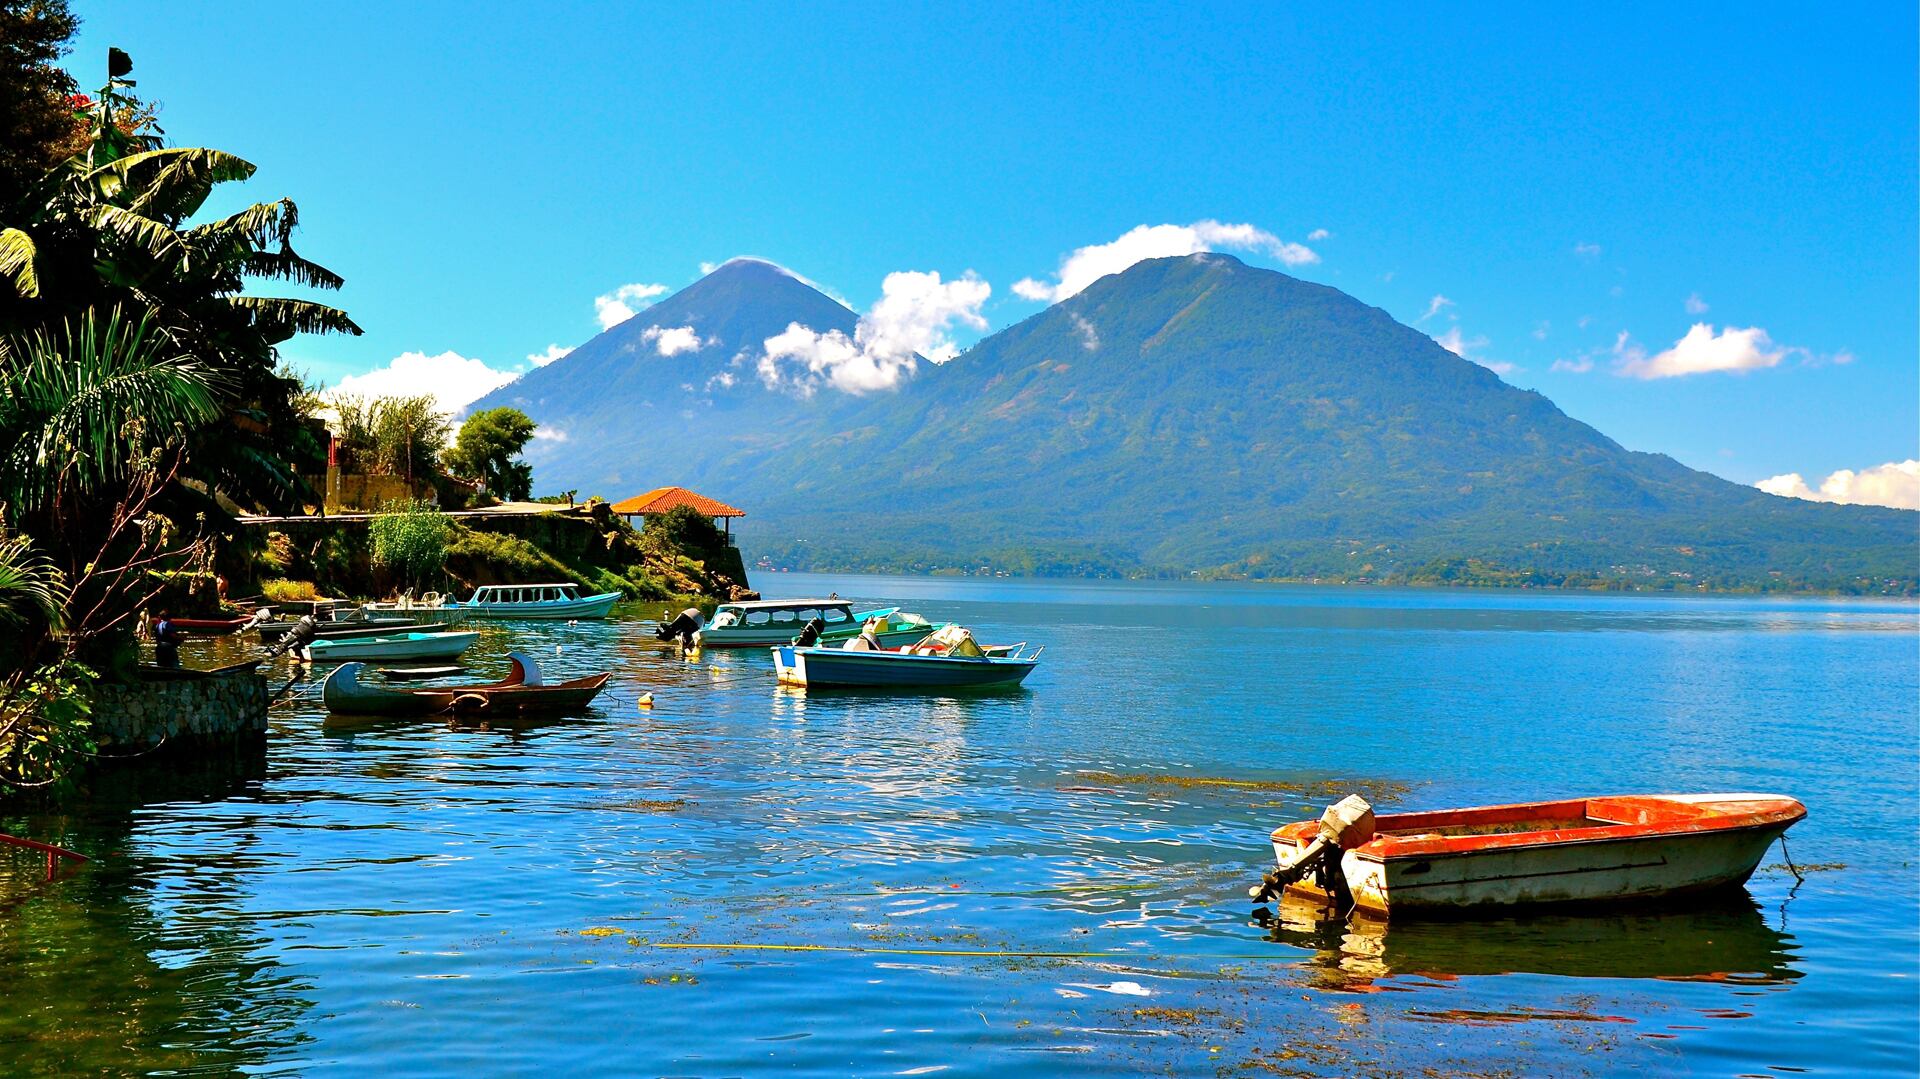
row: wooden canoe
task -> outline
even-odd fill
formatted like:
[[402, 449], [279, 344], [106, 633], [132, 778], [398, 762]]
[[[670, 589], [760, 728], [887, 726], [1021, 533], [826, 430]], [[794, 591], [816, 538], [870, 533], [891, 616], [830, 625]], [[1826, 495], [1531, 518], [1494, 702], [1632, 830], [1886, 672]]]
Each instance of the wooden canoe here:
[[[1377, 915], [1432, 915], [1545, 904], [1645, 901], [1739, 887], [1749, 878], [1770, 844], [1807, 814], [1801, 802], [1783, 796], [1731, 793], [1617, 796], [1378, 816], [1374, 839], [1343, 854], [1340, 864], [1357, 909]], [[1283, 868], [1294, 864], [1317, 835], [1317, 820], [1283, 825], [1271, 834], [1276, 857]], [[1290, 891], [1325, 898], [1311, 876], [1289, 886]]]
[[369, 685], [359, 680], [367, 665], [349, 662], [332, 672], [323, 684], [323, 701], [330, 712], [346, 715], [423, 716], [449, 714], [479, 717], [500, 717], [571, 712], [583, 709], [599, 694], [610, 677], [610, 671], [554, 684], [545, 681], [533, 661], [519, 652], [508, 653], [513, 668], [507, 677], [496, 682], [464, 686], [384, 687]]

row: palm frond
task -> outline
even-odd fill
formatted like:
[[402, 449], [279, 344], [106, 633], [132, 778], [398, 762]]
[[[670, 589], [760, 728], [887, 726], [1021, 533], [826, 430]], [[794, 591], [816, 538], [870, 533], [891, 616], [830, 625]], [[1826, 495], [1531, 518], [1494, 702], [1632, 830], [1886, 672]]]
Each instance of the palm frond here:
[[217, 242], [229, 239], [237, 239], [256, 249], [285, 244], [298, 223], [298, 208], [289, 198], [272, 202], [256, 204], [229, 216], [197, 226], [187, 232], [190, 242]]
[[156, 214], [180, 220], [197, 211], [216, 183], [248, 179], [256, 170], [252, 164], [236, 156], [208, 148], [172, 147], [135, 153], [94, 168], [87, 176], [101, 190], [116, 195], [132, 193], [126, 208], [145, 214]]
[[168, 258], [180, 253], [180, 242], [174, 230], [166, 224], [110, 204], [102, 203], [88, 207], [83, 213], [83, 218], [91, 227], [137, 246], [156, 258]]
[[0, 539], [0, 627], [15, 628], [38, 624], [56, 629], [60, 628], [67, 593], [64, 578], [50, 560], [37, 552], [26, 537], [16, 537], [12, 539]]
[[37, 248], [31, 236], [18, 228], [0, 229], [0, 275], [10, 282], [15, 292], [22, 297], [37, 297], [40, 291], [36, 268]]
[[240, 268], [246, 275], [287, 280], [307, 287], [334, 290], [342, 287], [344, 279], [324, 267], [303, 258], [289, 250], [256, 252], [249, 254], [242, 260]]
[[137, 468], [156, 447], [217, 418], [216, 379], [191, 358], [180, 353], [172, 341], [145, 313], [129, 318], [117, 307], [104, 312], [94, 309], [67, 321], [57, 332], [43, 331], [12, 343], [18, 361], [0, 373], [0, 392], [7, 400], [0, 412], [0, 439], [13, 447], [0, 463], [0, 497], [17, 510], [35, 510], [64, 489], [92, 490]]
[[284, 298], [239, 295], [226, 297], [226, 302], [248, 313], [257, 327], [272, 324], [294, 333], [344, 333], [357, 336], [364, 333], [344, 311], [314, 302]]

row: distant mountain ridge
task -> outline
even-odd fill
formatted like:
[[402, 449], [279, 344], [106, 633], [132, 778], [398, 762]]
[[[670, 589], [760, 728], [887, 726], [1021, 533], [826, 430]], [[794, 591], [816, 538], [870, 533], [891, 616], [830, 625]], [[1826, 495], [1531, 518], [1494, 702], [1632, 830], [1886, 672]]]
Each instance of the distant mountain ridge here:
[[[711, 361], [655, 365], [625, 347], [650, 325], [732, 326], [850, 328], [854, 314], [779, 271], [709, 277], [653, 308], [536, 374], [580, 391], [569, 409], [557, 393], [517, 383], [497, 393], [569, 433], [536, 468], [537, 483], [619, 495], [627, 486], [682, 482], [747, 508], [746, 553], [811, 568], [993, 569], [1032, 573], [1181, 573], [1320, 578], [1551, 581], [1603, 578], [1638, 583], [1913, 589], [1917, 514], [1783, 499], [1682, 466], [1666, 456], [1634, 452], [1349, 295], [1215, 253], [1145, 261], [988, 338], [947, 365], [925, 365], [897, 391], [856, 397], [826, 392], [804, 402], [751, 382], [753, 365], [726, 356], [736, 384], [696, 394]], [[643, 417], [653, 428], [644, 438], [619, 430], [612, 417]]]
[[859, 318], [854, 312], [774, 263], [737, 257], [686, 288], [596, 336], [556, 362], [534, 370], [472, 404], [473, 411], [506, 405], [521, 409], [548, 429], [529, 454], [540, 489], [632, 494], [656, 486], [663, 468], [685, 468], [691, 443], [711, 451], [716, 441], [738, 436], [751, 442], [761, 428], [777, 428], [810, 414], [805, 402], [762, 386], [754, 369], [765, 342], [797, 322], [821, 332], [837, 330], [852, 336]]

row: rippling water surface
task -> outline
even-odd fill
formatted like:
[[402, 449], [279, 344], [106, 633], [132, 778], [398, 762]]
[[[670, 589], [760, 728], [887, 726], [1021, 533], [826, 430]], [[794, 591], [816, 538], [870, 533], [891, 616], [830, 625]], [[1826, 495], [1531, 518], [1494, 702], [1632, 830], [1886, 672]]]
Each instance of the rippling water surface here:
[[[328, 719], [307, 681], [277, 710], [264, 763], [164, 782], [122, 771], [84, 812], [0, 818], [0, 830], [66, 842], [98, 860], [47, 885], [34, 858], [0, 853], [0, 1071], [311, 1074], [1080, 1074], [1295, 1075], [1912, 1073], [1916, 1068], [1920, 647], [1913, 605], [1835, 600], [1687, 599], [1278, 587], [771, 575], [757, 582], [771, 596], [837, 591], [971, 624], [984, 639], [1045, 643], [1041, 669], [1013, 696], [895, 698], [776, 690], [765, 654], [711, 652], [691, 664], [650, 640], [644, 608], [602, 624], [489, 623], [470, 664], [491, 678], [509, 645], [534, 653], [554, 676], [613, 668], [612, 692], [584, 718], [455, 729], [437, 721]], [[1245, 889], [1264, 870], [1272, 826], [1309, 815], [1350, 789], [1388, 810], [1630, 791], [1764, 790], [1799, 796], [1812, 814], [1789, 838], [1801, 885], [1770, 854], [1744, 898], [1686, 911], [1347, 929], [1283, 906], [1274, 925], [1250, 925]]]

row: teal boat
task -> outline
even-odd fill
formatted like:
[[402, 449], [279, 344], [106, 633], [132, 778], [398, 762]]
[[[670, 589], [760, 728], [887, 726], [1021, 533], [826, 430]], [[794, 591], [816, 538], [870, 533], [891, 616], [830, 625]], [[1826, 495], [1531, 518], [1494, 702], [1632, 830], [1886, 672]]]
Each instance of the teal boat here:
[[902, 613], [895, 607], [856, 611], [850, 602], [837, 599], [803, 599], [799, 600], [741, 602], [722, 604], [696, 636], [701, 646], [715, 648], [751, 648], [787, 644], [800, 635], [808, 623], [818, 618], [824, 627], [818, 639], [824, 643], [838, 643], [858, 636], [864, 624], [873, 619], [883, 619], [883, 627], [875, 632], [881, 647], [894, 648], [917, 643], [941, 628], [916, 614]]
[[1036, 668], [1041, 649], [1027, 653], [1024, 645], [980, 646], [965, 628], [950, 624], [922, 643], [891, 649], [875, 649], [860, 641], [826, 647], [790, 645], [773, 647], [777, 679], [783, 685], [806, 687], [839, 687], [902, 690], [1004, 689], [1018, 686]]
[[394, 661], [399, 660], [454, 659], [480, 638], [478, 632], [427, 633], [414, 632], [362, 639], [316, 640], [307, 645], [305, 650], [315, 663], [333, 663], [354, 660]]

